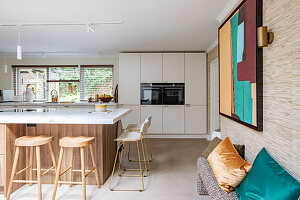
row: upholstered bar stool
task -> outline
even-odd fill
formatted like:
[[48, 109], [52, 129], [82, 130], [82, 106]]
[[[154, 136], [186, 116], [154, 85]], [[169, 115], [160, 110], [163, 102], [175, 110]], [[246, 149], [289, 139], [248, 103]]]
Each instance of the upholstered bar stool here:
[[[29, 183], [31, 187], [33, 183], [38, 183], [38, 199], [41, 200], [42, 196], [41, 177], [52, 170], [56, 170], [57, 166], [56, 165], [55, 157], [52, 144], [53, 138], [52, 136], [48, 136], [43, 135], [39, 136], [24, 136], [16, 139], [15, 142], [16, 149], [14, 159], [11, 175], [8, 189], [7, 194], [7, 199], [9, 200], [12, 191], [12, 187], [13, 183]], [[49, 145], [50, 153], [53, 164], [52, 168], [46, 169], [41, 169], [41, 163], [40, 148], [42, 145], [46, 145], [47, 144]], [[16, 171], [18, 161], [21, 147], [30, 147], [30, 155], [29, 166], [28, 166], [21, 170], [17, 172]], [[21, 173], [27, 171], [25, 170], [30, 170], [29, 173], [29, 180], [14, 180], [15, 176]], [[34, 147], [36, 151], [36, 155], [37, 167], [36, 169], [33, 168], [33, 159]], [[32, 180], [32, 171], [34, 170], [38, 171], [37, 172], [37, 180]], [[42, 174], [41, 175], [41, 171], [46, 171]]]
[[[124, 131], [133, 132], [140, 132], [141, 130], [142, 124], [129, 124], [124, 130]], [[153, 156], [152, 152], [151, 147], [147, 133], [146, 132], [144, 140], [145, 139], [146, 140], [145, 144], [145, 148], [149, 149], [148, 150], [147, 152], [150, 154], [149, 157], [150, 158], [149, 162], [152, 162], [153, 160]], [[130, 147], [129, 145], [128, 160], [128, 161], [133, 162], [138, 162], [138, 160], [131, 160], [130, 157]], [[152, 115], [149, 115], [147, 118], [150, 124], [149, 125], [150, 127], [152, 119]]]
[[[150, 170], [149, 157], [148, 159], [147, 149], [144, 148], [145, 144], [144, 138], [147, 133], [148, 129], [150, 125], [150, 122], [147, 118], [143, 124], [142, 123], [141, 130], [139, 131], [128, 132], [124, 132], [114, 141], [117, 141], [117, 151], [114, 164], [110, 182], [109, 187], [110, 191], [144, 191], [144, 183], [143, 179], [144, 175], [144, 170], [147, 177], [148, 175], [148, 170]], [[120, 154], [118, 170], [118, 174], [119, 176], [128, 177], [141, 177], [142, 186], [141, 189], [112, 189], [111, 184], [112, 184], [112, 180], [114, 175], [119, 154]], [[139, 168], [137, 169], [131, 169], [125, 168], [124, 163], [125, 156], [126, 152], [126, 146], [131, 143], [136, 143], [137, 147], [138, 158]], [[120, 171], [122, 160], [123, 162], [123, 171], [139, 171], [139, 174], [135, 175], [129, 175], [121, 174]], [[142, 148], [143, 161], [141, 158], [139, 147], [140, 144]], [[142, 167], [142, 162], [144, 165], [143, 169]]]
[[[86, 200], [86, 177], [92, 173], [93, 171], [95, 174], [96, 180], [98, 188], [100, 188], [100, 183], [98, 171], [96, 164], [96, 162], [93, 145], [95, 138], [93, 137], [89, 137], [81, 136], [79, 137], [65, 137], [60, 139], [59, 142], [60, 148], [61, 146], [60, 151], [57, 170], [55, 180], [54, 190], [53, 193], [52, 200], [55, 200], [55, 198], [57, 190], [57, 185], [60, 184], [69, 184], [70, 188], [73, 184], [77, 184], [82, 185], [83, 189], [83, 199]], [[60, 172], [62, 164], [63, 156], [65, 148], [71, 148], [71, 154], [70, 167], [69, 167], [62, 172]], [[80, 148], [81, 166], [81, 170], [77, 170], [73, 169], [74, 148]], [[85, 167], [85, 156], [84, 147], [88, 147], [87, 146], [91, 149], [90, 150], [92, 160], [93, 168], [90, 170], [86, 170]], [[72, 172], [81, 172], [81, 176], [82, 178], [81, 182], [73, 182], [72, 179]], [[70, 169], [70, 181], [59, 181], [59, 177], [69, 171]]]

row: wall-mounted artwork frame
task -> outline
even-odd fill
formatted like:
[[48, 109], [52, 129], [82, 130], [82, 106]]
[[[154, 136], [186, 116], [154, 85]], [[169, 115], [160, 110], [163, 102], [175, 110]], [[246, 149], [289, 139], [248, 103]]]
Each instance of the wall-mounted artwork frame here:
[[263, 131], [263, 50], [257, 46], [257, 28], [262, 26], [262, 0], [243, 0], [238, 6], [221, 25], [218, 30], [219, 50], [219, 71], [220, 91], [219, 99], [220, 97], [219, 111], [220, 115], [224, 116], [247, 126], [258, 131]]

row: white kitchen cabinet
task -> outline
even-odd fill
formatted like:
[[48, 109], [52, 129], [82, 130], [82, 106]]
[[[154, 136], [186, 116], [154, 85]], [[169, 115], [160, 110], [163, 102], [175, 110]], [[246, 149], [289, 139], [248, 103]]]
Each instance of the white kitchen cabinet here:
[[148, 131], [149, 134], [162, 134], [162, 106], [150, 106], [146, 105], [148, 106], [141, 106], [141, 122], [145, 122], [144, 121], [151, 113], [152, 117], [151, 125]]
[[122, 106], [122, 108], [131, 108], [132, 110], [132, 112], [130, 113], [121, 120], [122, 121], [122, 125], [124, 129], [125, 128], [129, 125], [127, 124], [139, 124], [141, 123], [140, 118], [141, 120], [140, 113], [140, 106], [136, 106], [124, 105], [126, 106]]
[[163, 106], [163, 134], [183, 134], [184, 132], [184, 106]]
[[140, 103], [140, 53], [120, 53], [119, 56], [119, 103], [122, 104], [135, 105], [139, 105]]
[[185, 53], [185, 102], [186, 104], [197, 105], [207, 105], [207, 72], [206, 67], [207, 69], [206, 60], [206, 53]]
[[185, 134], [206, 134], [207, 132], [207, 107], [205, 106], [186, 106], [185, 109]]
[[158, 82], [156, 83], [162, 82], [162, 53], [141, 53], [141, 82], [146, 83], [153, 83]]
[[184, 53], [163, 53], [163, 82], [174, 83], [184, 83]]

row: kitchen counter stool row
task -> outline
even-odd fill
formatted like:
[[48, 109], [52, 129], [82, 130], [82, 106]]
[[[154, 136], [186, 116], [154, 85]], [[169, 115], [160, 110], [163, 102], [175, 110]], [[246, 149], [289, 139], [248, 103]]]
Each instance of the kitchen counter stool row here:
[[[42, 176], [51, 171], [54, 170], [56, 174], [55, 181], [54, 189], [52, 199], [54, 200], [56, 195], [57, 187], [58, 184], [69, 184], [70, 187], [74, 184], [78, 184], [82, 185], [83, 189], [83, 199], [86, 200], [86, 177], [94, 171], [98, 188], [100, 188], [100, 184], [98, 170], [96, 164], [95, 156], [93, 146], [95, 139], [94, 137], [87, 137], [83, 136], [77, 137], [65, 137], [59, 140], [60, 150], [58, 165], [56, 163], [54, 152], [52, 144], [53, 136], [39, 135], [41, 136], [24, 136], [16, 139], [15, 142], [16, 149], [14, 159], [9, 185], [7, 193], [7, 199], [9, 200], [12, 190], [12, 183], [30, 183], [30, 187], [33, 183], [38, 183], [38, 199], [41, 200], [42, 198], [42, 191], [41, 180]], [[40, 149], [42, 145], [48, 145], [53, 164], [52, 168], [46, 169], [41, 169], [41, 162]], [[24, 147], [29, 147], [30, 151], [29, 166], [26, 167], [18, 172], [16, 171], [20, 152], [20, 150], [25, 149]], [[61, 172], [62, 161], [65, 148], [71, 148], [70, 167]], [[73, 169], [73, 164], [74, 148], [80, 148], [81, 166], [80, 170]], [[93, 164], [93, 168], [89, 170], [85, 170], [85, 158], [84, 147], [89, 147]], [[29, 170], [29, 180], [14, 180], [15, 176], [26, 171]], [[82, 178], [81, 182], [72, 182], [72, 172], [81, 172], [81, 176]], [[70, 170], [70, 181], [60, 181], [60, 176], [64, 174], [69, 171]], [[33, 160], [34, 148], [36, 152], [37, 169], [33, 169]], [[32, 180], [32, 172], [37, 170], [37, 180]]]
[[[38, 183], [38, 199], [42, 200], [42, 189], [41, 180], [42, 176], [54, 170], [56, 174], [55, 179], [52, 200], [55, 200], [58, 185], [63, 184], [68, 184], [70, 187], [75, 184], [82, 185], [83, 191], [83, 199], [86, 200], [86, 177], [93, 173], [95, 174], [97, 186], [100, 188], [100, 183], [93, 144], [95, 141], [95, 137], [78, 136], [80, 137], [64, 137], [59, 140], [60, 151], [59, 156], [58, 164], [56, 163], [55, 156], [52, 144], [54, 137], [50, 136], [41, 135], [39, 136], [25, 136], [17, 138], [15, 142], [16, 149], [13, 164], [7, 195], [7, 199], [9, 200], [11, 195], [13, 183], [28, 183], [31, 187], [33, 183]], [[149, 162], [153, 161], [153, 157], [148, 138], [147, 133], [151, 123], [152, 115], [148, 116], [143, 124], [132, 124], [127, 127], [115, 141], [117, 142], [117, 151], [109, 187], [111, 191], [144, 191], [144, 181], [143, 183], [144, 172], [148, 177], [148, 171], [150, 171], [150, 166]], [[112, 189], [112, 178], [113, 178], [117, 161], [119, 161], [118, 174], [120, 176], [141, 177], [142, 184], [142, 188], [133, 190], [123, 189]], [[42, 145], [48, 145], [53, 165], [53, 166], [48, 169], [41, 169], [41, 158], [40, 149]], [[24, 147], [30, 147], [29, 166], [17, 172], [16, 171], [21, 148], [25, 149]], [[123, 167], [123, 172], [128, 171], [138, 171], [139, 175], [125, 175], [119, 173], [121, 163], [124, 162], [126, 151], [128, 154], [128, 160], [131, 162], [138, 162], [140, 168], [136, 169], [130, 169]], [[61, 168], [64, 154], [66, 148], [71, 148], [70, 166], [61, 172]], [[74, 153], [74, 148], [80, 148], [81, 170], [73, 169]], [[89, 147], [92, 160], [93, 168], [89, 170], [85, 170], [85, 147]], [[136, 142], [138, 154], [138, 160], [130, 160], [130, 144]], [[15, 176], [26, 171], [29, 170], [29, 180], [15, 180]], [[81, 172], [81, 182], [76, 182], [72, 181], [72, 172]], [[69, 171], [70, 172], [69, 181], [61, 181], [59, 177]], [[33, 168], [33, 162], [34, 148], [36, 152], [36, 156], [37, 168]], [[37, 171], [37, 180], [32, 180], [33, 175], [32, 171]], [[142, 153], [143, 157], [141, 160], [140, 149], [140, 145], [142, 148]]]

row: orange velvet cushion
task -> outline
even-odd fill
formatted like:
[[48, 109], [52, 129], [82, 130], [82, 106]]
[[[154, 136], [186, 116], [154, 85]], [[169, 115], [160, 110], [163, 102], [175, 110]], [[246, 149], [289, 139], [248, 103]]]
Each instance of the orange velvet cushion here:
[[219, 185], [227, 194], [236, 188], [243, 180], [246, 175], [250, 170], [252, 165], [248, 163], [242, 158], [240, 156], [236, 150], [228, 137], [226, 137], [210, 154], [207, 159], [213, 171]]

